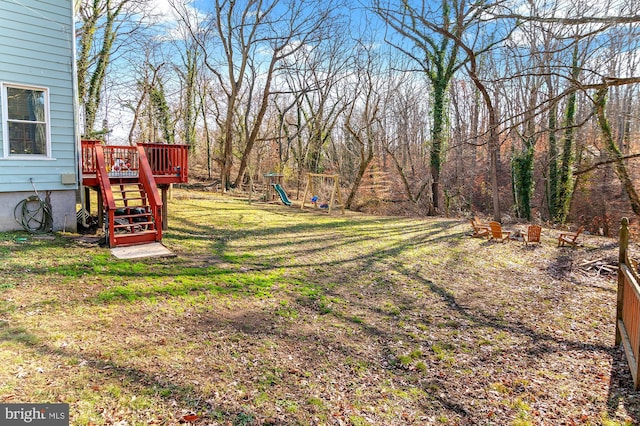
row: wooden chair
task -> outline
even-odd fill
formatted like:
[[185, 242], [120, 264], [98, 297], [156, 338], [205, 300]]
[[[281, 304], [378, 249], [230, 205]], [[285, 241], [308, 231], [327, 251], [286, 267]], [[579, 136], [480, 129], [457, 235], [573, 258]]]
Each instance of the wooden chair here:
[[541, 244], [541, 232], [542, 228], [538, 225], [529, 225], [526, 234], [523, 234], [523, 240], [526, 246], [529, 243], [536, 243]]
[[577, 245], [577, 239], [582, 232], [585, 226], [580, 226], [576, 232], [571, 232], [561, 233], [558, 238], [558, 247], [569, 245], [574, 249]]
[[476, 216], [475, 217], [474, 215], [473, 220], [476, 224], [477, 225], [489, 229], [489, 227], [488, 223], [485, 223]]
[[501, 242], [508, 241], [510, 237], [511, 233], [510, 231], [503, 231], [499, 222], [491, 221], [493, 222], [489, 222], [490, 229], [491, 233], [490, 238], [492, 240], [497, 240]]
[[490, 234], [489, 233], [489, 228], [486, 226], [481, 225], [474, 220], [475, 219], [470, 219], [471, 227], [472, 225], [473, 232], [471, 236], [475, 238], [486, 237], [488, 238]]

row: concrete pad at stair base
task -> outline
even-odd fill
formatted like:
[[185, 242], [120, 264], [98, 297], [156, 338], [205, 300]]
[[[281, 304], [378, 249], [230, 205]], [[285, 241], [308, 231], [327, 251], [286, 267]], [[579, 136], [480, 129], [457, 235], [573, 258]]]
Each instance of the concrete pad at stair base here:
[[152, 243], [112, 248], [111, 252], [117, 259], [130, 259], [154, 257], [171, 257], [176, 255], [159, 242], [154, 242]]

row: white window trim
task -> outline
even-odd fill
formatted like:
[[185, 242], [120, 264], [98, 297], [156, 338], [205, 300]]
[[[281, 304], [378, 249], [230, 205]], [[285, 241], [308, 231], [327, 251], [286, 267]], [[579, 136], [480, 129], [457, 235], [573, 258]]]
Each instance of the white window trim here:
[[[49, 90], [47, 87], [5, 82], [0, 82], [0, 97], [2, 101], [2, 124], [3, 154], [1, 158], [5, 159], [28, 160], [48, 160], [52, 159], [51, 142], [51, 136], [50, 105]], [[8, 100], [7, 89], [12, 88], [43, 91], [44, 95], [44, 99], [45, 103], [44, 108], [46, 132], [45, 130], [46, 144], [46, 154], [25, 154], [11, 155], [9, 143], [8, 118]]]

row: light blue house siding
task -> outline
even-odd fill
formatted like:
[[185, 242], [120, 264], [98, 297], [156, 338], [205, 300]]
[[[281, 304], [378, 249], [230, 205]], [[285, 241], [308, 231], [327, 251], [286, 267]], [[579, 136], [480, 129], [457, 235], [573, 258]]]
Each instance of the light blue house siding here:
[[[75, 230], [76, 193], [78, 188], [78, 151], [74, 87], [74, 30], [73, 13], [74, 5], [72, 0], [21, 0], [17, 1], [0, 1], [0, 106], [0, 201], [0, 231], [22, 229], [14, 217], [14, 207], [34, 192], [34, 185], [43, 200], [46, 196], [51, 202], [54, 230]], [[45, 136], [47, 141], [45, 152], [33, 154], [27, 141], [20, 145], [21, 135], [26, 135], [23, 140], [38, 139], [42, 148]], [[10, 94], [35, 92], [44, 95], [35, 101], [33, 96], [23, 95], [20, 101]], [[26, 119], [46, 122], [38, 124], [19, 122]], [[40, 108], [41, 100], [48, 101], [48, 108]], [[44, 118], [34, 112], [46, 111]]]

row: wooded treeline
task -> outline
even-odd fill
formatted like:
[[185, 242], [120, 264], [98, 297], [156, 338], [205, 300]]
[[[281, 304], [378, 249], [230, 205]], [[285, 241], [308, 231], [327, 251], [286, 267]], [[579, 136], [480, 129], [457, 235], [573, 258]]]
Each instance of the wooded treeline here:
[[[285, 186], [294, 198], [303, 187], [306, 173], [339, 173], [347, 208], [398, 214], [487, 214], [498, 220], [508, 217], [557, 223], [580, 222], [601, 233], [616, 232], [615, 220], [623, 214], [640, 214], [635, 157], [639, 157], [640, 3], [614, 0], [574, 2], [556, 1], [370, 0], [368, 4], [336, 0], [321, 2], [309, 0], [213, 0], [195, 3], [171, 0], [166, 11], [150, 0], [82, 0], [77, 16], [78, 84], [85, 136], [109, 138], [109, 143], [149, 141], [190, 144], [192, 170], [199, 170], [202, 178], [218, 182], [224, 190], [259, 181], [266, 172], [284, 174]], [[119, 123], [128, 129], [118, 137], [112, 131]]]

